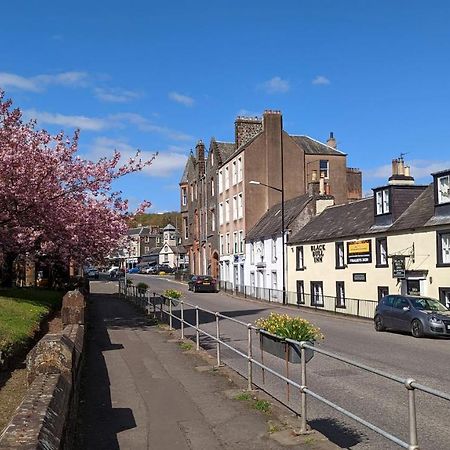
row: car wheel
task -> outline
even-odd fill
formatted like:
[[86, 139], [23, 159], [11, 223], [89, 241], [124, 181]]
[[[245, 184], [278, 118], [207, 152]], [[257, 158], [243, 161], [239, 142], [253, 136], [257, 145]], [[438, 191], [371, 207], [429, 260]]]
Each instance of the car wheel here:
[[197, 288], [194, 284], [193, 288], [193, 292], [196, 293], [197, 293]]
[[385, 331], [386, 328], [385, 328], [382, 317], [379, 315], [377, 315], [374, 319], [374, 326], [376, 331], [379, 332]]
[[423, 326], [419, 319], [414, 319], [411, 325], [411, 333], [413, 337], [418, 338], [423, 337], [424, 333], [423, 330]]

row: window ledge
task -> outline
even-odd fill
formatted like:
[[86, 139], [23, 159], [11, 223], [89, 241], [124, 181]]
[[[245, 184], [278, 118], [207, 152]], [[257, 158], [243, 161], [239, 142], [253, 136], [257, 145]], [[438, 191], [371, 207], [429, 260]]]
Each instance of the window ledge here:
[[388, 268], [389, 266], [389, 264], [376, 264], [375, 267], [378, 268]]

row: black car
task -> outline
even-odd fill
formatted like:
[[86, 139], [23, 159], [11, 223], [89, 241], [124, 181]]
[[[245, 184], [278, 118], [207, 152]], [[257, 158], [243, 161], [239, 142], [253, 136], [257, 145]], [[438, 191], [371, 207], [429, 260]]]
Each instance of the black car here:
[[194, 292], [217, 292], [217, 280], [212, 277], [208, 275], [192, 275], [188, 281], [188, 290], [192, 290]]
[[387, 329], [402, 331], [409, 331], [415, 337], [421, 337], [425, 335], [431, 335], [450, 336], [450, 310], [436, 299], [418, 296], [388, 295], [380, 300], [375, 310], [374, 323], [376, 331], [383, 331]]
[[154, 274], [158, 274], [162, 273], [166, 274], [170, 274], [174, 272], [174, 269], [173, 269], [169, 266], [165, 264], [156, 264], [150, 268], [148, 273]]

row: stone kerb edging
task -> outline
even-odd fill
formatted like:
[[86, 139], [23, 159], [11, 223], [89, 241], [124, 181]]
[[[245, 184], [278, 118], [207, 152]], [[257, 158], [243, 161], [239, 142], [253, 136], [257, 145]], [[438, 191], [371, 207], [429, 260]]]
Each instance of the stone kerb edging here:
[[27, 450], [36, 449], [55, 450], [68, 446], [73, 428], [78, 397], [80, 373], [84, 340], [84, 327], [85, 305], [84, 296], [78, 291], [72, 291], [64, 295], [62, 313], [64, 329], [60, 332], [45, 335], [36, 345], [27, 356], [27, 367], [29, 387], [24, 399], [16, 411], [9, 424], [0, 437], [0, 449], [18, 449]]

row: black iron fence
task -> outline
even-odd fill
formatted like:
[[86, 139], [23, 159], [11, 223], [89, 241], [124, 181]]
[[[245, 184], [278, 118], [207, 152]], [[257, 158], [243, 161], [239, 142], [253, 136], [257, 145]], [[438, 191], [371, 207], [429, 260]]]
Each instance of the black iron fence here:
[[[293, 305], [321, 310], [331, 311], [337, 314], [344, 314], [367, 318], [373, 318], [377, 301], [369, 299], [358, 299], [342, 297], [318, 295], [311, 295], [310, 293], [286, 291], [286, 304]], [[246, 298], [252, 298], [277, 303], [283, 303], [283, 291], [275, 289], [244, 285], [236, 285], [227, 281], [219, 281], [219, 286], [222, 291]]]

